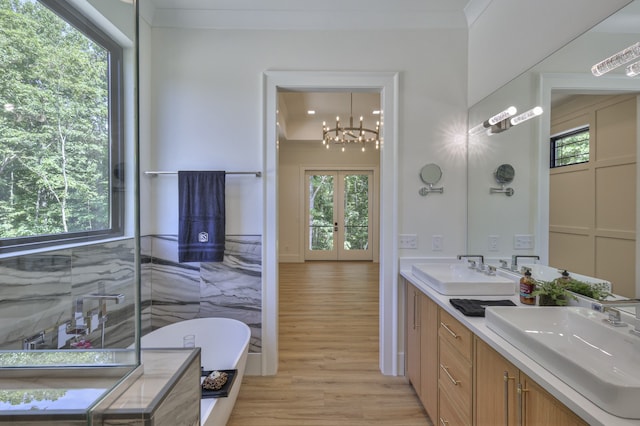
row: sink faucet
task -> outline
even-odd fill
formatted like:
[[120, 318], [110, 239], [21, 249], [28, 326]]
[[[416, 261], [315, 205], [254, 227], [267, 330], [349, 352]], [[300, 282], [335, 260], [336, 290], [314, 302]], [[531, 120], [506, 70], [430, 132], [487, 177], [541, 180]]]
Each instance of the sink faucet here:
[[469, 260], [475, 258], [479, 259], [480, 263], [480, 264], [484, 264], [484, 256], [482, 255], [474, 255], [469, 254], [465, 255], [458, 255], [457, 258], [459, 260], [463, 260], [461, 259], [465, 258]]
[[615, 307], [631, 307], [635, 308], [635, 318], [637, 319], [636, 324], [634, 329], [630, 330], [630, 333], [640, 336], [640, 299], [623, 299], [621, 300], [604, 300], [592, 303], [592, 308], [600, 312], [608, 312], [609, 315], [607, 319], [603, 320], [614, 326], [621, 327], [627, 325], [622, 321], [620, 311]]
[[529, 258], [537, 260], [541, 259], [536, 255], [513, 255], [512, 258], [512, 263], [511, 268], [514, 272], [518, 270], [517, 265], [518, 267], [518, 259], [523, 258]]

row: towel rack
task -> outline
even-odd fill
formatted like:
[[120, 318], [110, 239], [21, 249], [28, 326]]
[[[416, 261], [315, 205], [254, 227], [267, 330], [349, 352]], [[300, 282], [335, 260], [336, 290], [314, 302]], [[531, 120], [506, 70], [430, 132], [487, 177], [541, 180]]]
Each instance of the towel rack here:
[[[144, 174], [147, 175], [157, 176], [158, 175], [171, 175], [178, 174], [178, 172], [176, 171], [145, 171]], [[225, 172], [226, 176], [231, 174], [236, 175], [254, 175], [261, 178], [262, 174], [259, 170], [255, 172]]]

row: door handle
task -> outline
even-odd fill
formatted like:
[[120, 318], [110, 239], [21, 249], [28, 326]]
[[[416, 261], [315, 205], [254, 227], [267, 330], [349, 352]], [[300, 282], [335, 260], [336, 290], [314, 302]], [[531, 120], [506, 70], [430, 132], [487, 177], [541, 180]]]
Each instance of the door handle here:
[[338, 232], [338, 224], [336, 221], [334, 224], [334, 232]]

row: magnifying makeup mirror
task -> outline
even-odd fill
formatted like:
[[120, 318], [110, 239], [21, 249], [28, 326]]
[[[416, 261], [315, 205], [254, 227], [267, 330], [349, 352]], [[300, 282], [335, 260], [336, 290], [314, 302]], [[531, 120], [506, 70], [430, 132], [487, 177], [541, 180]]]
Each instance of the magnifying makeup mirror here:
[[424, 187], [419, 190], [420, 195], [425, 196], [432, 192], [443, 193], [443, 187], [435, 188], [432, 186], [439, 182], [442, 176], [442, 172], [440, 167], [436, 164], [431, 163], [424, 165], [420, 171], [420, 179], [429, 187]]
[[501, 164], [494, 172], [494, 177], [497, 183], [502, 186], [499, 188], [490, 188], [490, 193], [503, 193], [507, 196], [512, 196], [515, 192], [513, 188], [505, 188], [505, 184], [506, 185], [512, 182], [515, 176], [515, 171], [512, 165], [508, 164]]

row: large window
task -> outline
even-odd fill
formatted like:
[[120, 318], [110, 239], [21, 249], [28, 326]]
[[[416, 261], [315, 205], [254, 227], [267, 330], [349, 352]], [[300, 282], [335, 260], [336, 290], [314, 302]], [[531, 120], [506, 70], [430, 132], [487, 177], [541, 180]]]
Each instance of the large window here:
[[574, 130], [551, 137], [551, 162], [550, 167], [553, 168], [588, 162], [590, 150], [589, 137], [589, 127]]
[[122, 48], [63, 0], [0, 0], [0, 252], [65, 243], [86, 241], [122, 234], [123, 219], [122, 162]]

